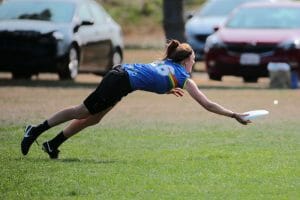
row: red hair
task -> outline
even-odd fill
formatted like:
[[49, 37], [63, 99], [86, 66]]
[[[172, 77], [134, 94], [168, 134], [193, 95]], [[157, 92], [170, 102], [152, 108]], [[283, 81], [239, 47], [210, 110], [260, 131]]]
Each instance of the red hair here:
[[165, 58], [163, 59], [170, 59], [177, 63], [179, 63], [190, 56], [192, 54], [193, 50], [189, 44], [185, 43], [180, 43], [179, 41], [175, 40], [170, 40], [170, 41], [167, 45], [166, 51], [165, 54]]

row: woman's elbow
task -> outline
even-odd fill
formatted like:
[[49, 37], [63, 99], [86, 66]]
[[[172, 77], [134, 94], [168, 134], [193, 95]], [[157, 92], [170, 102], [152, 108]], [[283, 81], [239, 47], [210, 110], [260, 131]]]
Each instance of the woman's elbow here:
[[200, 102], [200, 103], [203, 107], [204, 108], [209, 111], [213, 111], [214, 106], [213, 103], [209, 102], [210, 101], [206, 101], [204, 102]]

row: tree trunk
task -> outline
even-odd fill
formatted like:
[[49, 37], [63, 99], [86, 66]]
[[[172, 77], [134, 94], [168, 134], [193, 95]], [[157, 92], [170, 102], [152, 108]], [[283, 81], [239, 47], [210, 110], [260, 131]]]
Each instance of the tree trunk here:
[[180, 42], [184, 42], [185, 41], [184, 32], [184, 28], [183, 9], [183, 0], [164, 0], [163, 3], [163, 26], [165, 33], [166, 40], [172, 39], [176, 39], [180, 41]]

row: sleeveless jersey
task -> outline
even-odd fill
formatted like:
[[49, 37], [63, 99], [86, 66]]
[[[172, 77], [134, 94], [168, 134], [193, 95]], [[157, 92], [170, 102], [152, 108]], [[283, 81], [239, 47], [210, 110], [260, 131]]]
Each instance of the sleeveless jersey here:
[[159, 61], [147, 64], [122, 64], [123, 69], [128, 73], [131, 86], [133, 90], [140, 90], [158, 93], [159, 94], [163, 94], [169, 91], [173, 88], [177, 87], [184, 88], [185, 83], [190, 76], [183, 66], [174, 62], [168, 59], [167, 60]]

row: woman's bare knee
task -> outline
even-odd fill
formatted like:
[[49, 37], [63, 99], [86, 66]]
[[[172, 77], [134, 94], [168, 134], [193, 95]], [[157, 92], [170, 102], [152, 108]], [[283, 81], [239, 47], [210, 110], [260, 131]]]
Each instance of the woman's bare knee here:
[[85, 124], [86, 123], [88, 126], [92, 126], [98, 124], [105, 115], [107, 112], [111, 110], [111, 108], [109, 108], [99, 113], [92, 115], [91, 115], [83, 120]]
[[74, 119], [84, 119], [90, 117], [88, 116], [92, 116], [91, 115], [87, 109], [83, 104], [81, 104], [76, 106], [75, 106], [71, 108], [72, 110], [73, 115]]

